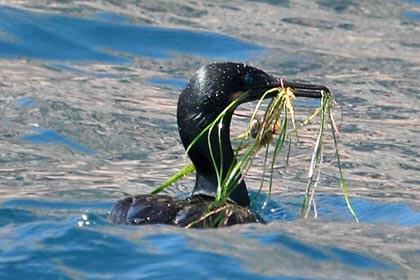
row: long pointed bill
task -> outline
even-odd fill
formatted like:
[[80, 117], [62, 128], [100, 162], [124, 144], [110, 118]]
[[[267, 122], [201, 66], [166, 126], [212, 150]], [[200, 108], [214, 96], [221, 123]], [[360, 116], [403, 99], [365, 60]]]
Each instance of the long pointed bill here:
[[[330, 93], [329, 89], [326, 86], [294, 82], [291, 82], [283, 79], [265, 75], [259, 81], [259, 82], [254, 84], [249, 93], [248, 98], [243, 102], [246, 102], [260, 99], [263, 93], [271, 89], [276, 88], [291, 88], [295, 96], [297, 97], [316, 98], [321, 99], [324, 94]], [[274, 97], [277, 93], [277, 91], [271, 91], [273, 92], [266, 96], [266, 98]]]
[[327, 93], [330, 92], [328, 88], [322, 85], [318, 85], [299, 83], [291, 82], [284, 80], [282, 80], [282, 87], [288, 87], [292, 88], [294, 93], [296, 97], [301, 97], [318, 98], [322, 98], [323, 94], [323, 93]]
[[288, 81], [283, 79], [271, 76], [268, 81], [266, 79], [266, 84], [261, 83], [261, 87], [267, 88], [268, 89], [277, 87], [284, 88], [291, 87], [296, 97], [320, 98], [322, 98], [323, 94], [330, 92], [328, 88], [322, 85], [318, 85], [302, 83]]

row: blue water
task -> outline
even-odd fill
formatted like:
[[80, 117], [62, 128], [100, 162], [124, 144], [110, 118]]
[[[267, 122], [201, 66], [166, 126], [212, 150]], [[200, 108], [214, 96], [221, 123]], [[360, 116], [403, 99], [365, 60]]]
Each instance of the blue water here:
[[90, 154], [94, 153], [94, 151], [70, 139], [51, 129], [36, 128], [37, 133], [35, 134], [25, 135], [21, 137], [22, 140], [30, 142], [34, 144], [43, 144], [58, 143], [83, 153]]
[[16, 106], [21, 107], [33, 107], [37, 106], [38, 103], [36, 99], [29, 97], [24, 97], [16, 100], [15, 101]]
[[[0, 271], [1, 279], [71, 279], [79, 277], [86, 279], [118, 278], [139, 279], [153, 278], [157, 279], [182, 279], [187, 276], [196, 279], [205, 279], [210, 276], [231, 279], [243, 278], [250, 279], [282, 279], [281, 274], [274, 277], [262, 276], [247, 270], [235, 256], [241, 251], [237, 244], [225, 244], [220, 246], [229, 246], [230, 255], [213, 252], [199, 247], [199, 242], [211, 243], [215, 241], [199, 240], [200, 230], [192, 230], [192, 236], [181, 230], [166, 226], [145, 226], [146, 229], [115, 226], [106, 221], [106, 213], [113, 204], [109, 202], [73, 202], [47, 201], [36, 199], [15, 199], [3, 202], [0, 211], [1, 254]], [[306, 243], [284, 232], [261, 233], [249, 227], [241, 231], [241, 238], [258, 241], [263, 246], [284, 248], [308, 260], [328, 264], [341, 263], [348, 267], [366, 271], [375, 270], [391, 271], [397, 269], [385, 260], [379, 260], [367, 253], [363, 253], [330, 245], [319, 246]], [[373, 203], [363, 199], [354, 200], [356, 210], [364, 215], [359, 216], [363, 222], [415, 226], [420, 225], [420, 214], [405, 205]], [[342, 205], [340, 196], [323, 196], [318, 201], [323, 221], [339, 219], [334, 213], [340, 212]], [[296, 212], [293, 204], [285, 203], [278, 209], [270, 208], [284, 213], [285, 220], [297, 219], [291, 214]], [[234, 232], [225, 233], [211, 229], [209, 234], [226, 238], [237, 234]], [[285, 215], [283, 206], [293, 212]], [[291, 199], [279, 197], [277, 201], [287, 201]], [[399, 215], [406, 218], [399, 221], [394, 218]], [[340, 218], [352, 222], [350, 217]]]
[[260, 52], [263, 48], [252, 44], [243, 42], [234, 38], [214, 33], [171, 29], [148, 26], [142, 26], [130, 25], [126, 20], [104, 17], [101, 12], [96, 19], [84, 19], [48, 14], [35, 13], [9, 7], [0, 7], [0, 29], [7, 34], [7, 38], [0, 39], [0, 52], [2, 56], [12, 58], [24, 57], [47, 60], [64, 60], [99, 61], [113, 63], [122, 63], [130, 61], [129, 55], [134, 55], [162, 59], [168, 59], [179, 53], [187, 53], [193, 55], [200, 55], [212, 58], [241, 59], [248, 56], [253, 52]]
[[[408, 77], [417, 77], [418, 62], [408, 60], [420, 45], [411, 34], [398, 42], [409, 55], [388, 58], [385, 50], [382, 58], [358, 58], [349, 54], [339, 55], [340, 48], [330, 42], [317, 51], [309, 35], [326, 28], [331, 35], [345, 31], [357, 41], [357, 35], [371, 28], [351, 19], [353, 15], [368, 17], [355, 1], [334, 2], [317, 0], [320, 13], [330, 12], [332, 17], [345, 12], [344, 23], [331, 25], [312, 16], [281, 19], [278, 27], [275, 22], [263, 33], [247, 37], [247, 41], [223, 34], [256, 28], [266, 23], [266, 19], [251, 26], [242, 18], [222, 18], [228, 21], [239, 20], [235, 29], [223, 29], [218, 33], [195, 28], [193, 22], [181, 28], [169, 28], [163, 24], [145, 25], [136, 24], [134, 19], [108, 10], [91, 10], [82, 17], [72, 14], [78, 7], [63, 8], [53, 12], [45, 5], [36, 12], [17, 6], [0, 6], [0, 58], [4, 72], [0, 73], [0, 226], [0, 279], [337, 279], [408, 278], [420, 271], [418, 260], [420, 253], [418, 190], [418, 129], [410, 124], [419, 110], [400, 106], [407, 96], [418, 96], [418, 84], [410, 84]], [[343, 144], [345, 166], [353, 206], [361, 222], [356, 225], [338, 188], [324, 192], [323, 186], [337, 186], [337, 180], [327, 171], [328, 180], [320, 185], [316, 197], [318, 218], [300, 219], [302, 190], [293, 185], [284, 189], [280, 170], [279, 188], [262, 210], [266, 195], [259, 195], [253, 207], [269, 223], [212, 230], [186, 230], [160, 225], [137, 227], [116, 226], [107, 222], [107, 214], [115, 200], [129, 193], [148, 193], [156, 184], [172, 175], [184, 161], [175, 125], [174, 111], [177, 96], [196, 67], [213, 60], [253, 61], [299, 79], [328, 80], [338, 92], [337, 98], [345, 113], [342, 141], [350, 141]], [[204, 16], [211, 12], [234, 11], [239, 8], [227, 5], [219, 10], [210, 4], [201, 14], [196, 8], [169, 1], [170, 7], [145, 7], [153, 20], [163, 11], [177, 19], [185, 12], [184, 22], [188, 22], [190, 12]], [[417, 13], [418, 1], [401, 1], [413, 8], [400, 7], [397, 1], [391, 1], [398, 9], [399, 30], [417, 26], [419, 18]], [[243, 6], [258, 14], [277, 7], [297, 9], [302, 16], [308, 7], [294, 7], [293, 1], [243, 1]], [[282, 25], [304, 31], [305, 37], [288, 36]], [[319, 101], [296, 100], [296, 106], [318, 107]], [[193, 181], [175, 186], [177, 193], [189, 190]], [[270, 36], [287, 37], [281, 44], [269, 41]], [[392, 138], [404, 125], [406, 138]], [[395, 93], [397, 103], [381, 104]], [[409, 124], [393, 123], [397, 118], [410, 120]], [[397, 93], [387, 91], [389, 85], [399, 88]], [[298, 173], [294, 179], [298, 181], [307, 174]], [[375, 118], [386, 119], [375, 124]], [[251, 180], [248, 186], [259, 185]], [[389, 26], [384, 22], [384, 34]]]
[[420, 13], [418, 12], [412, 11], [408, 11], [403, 14], [403, 15], [405, 18], [415, 20], [420, 21]]

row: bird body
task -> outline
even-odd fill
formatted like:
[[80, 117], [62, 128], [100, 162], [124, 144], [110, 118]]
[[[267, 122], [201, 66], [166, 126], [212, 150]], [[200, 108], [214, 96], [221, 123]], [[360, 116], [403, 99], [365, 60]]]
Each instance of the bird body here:
[[[191, 196], [184, 198], [175, 198], [165, 195], [141, 195], [124, 198], [115, 204], [110, 214], [110, 220], [117, 224], [149, 224], [160, 223], [186, 227], [209, 227], [231, 225], [240, 223], [261, 222], [261, 218], [249, 209], [250, 201], [246, 186], [242, 176], [238, 176], [238, 180], [229, 185], [227, 199], [216, 205], [214, 201], [220, 185], [229, 173], [230, 169], [236, 162], [230, 139], [230, 124], [233, 112], [240, 104], [260, 99], [268, 89], [279, 87], [291, 87], [297, 96], [322, 98], [322, 91], [329, 90], [323, 86], [292, 83], [269, 75], [263, 71], [248, 65], [240, 63], [225, 62], [209, 64], [199, 69], [193, 76], [186, 87], [179, 96], [177, 110], [177, 121], [181, 140], [196, 170], [196, 181]], [[218, 117], [222, 112], [226, 112], [219, 128], [208, 132], [209, 134], [201, 135], [202, 131]], [[239, 99], [235, 106], [230, 106], [238, 97]], [[274, 95], [266, 95], [266, 98], [274, 97]]]
[[262, 222], [262, 219], [248, 208], [232, 203], [225, 202], [216, 206], [218, 207], [212, 210], [210, 207], [214, 201], [215, 198], [201, 195], [194, 195], [183, 198], [176, 198], [166, 195], [161, 195], [145, 194], [125, 198], [118, 201], [111, 212], [112, 222], [119, 224], [128, 224], [132, 225], [149, 224], [168, 224], [182, 227], [197, 228], [218, 227], [246, 223]]

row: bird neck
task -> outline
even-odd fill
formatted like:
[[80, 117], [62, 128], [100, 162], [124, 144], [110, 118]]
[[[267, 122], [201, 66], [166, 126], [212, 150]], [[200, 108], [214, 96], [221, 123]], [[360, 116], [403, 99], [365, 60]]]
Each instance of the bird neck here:
[[[195, 135], [199, 135], [203, 129], [207, 127], [209, 123], [203, 123], [199, 126], [193, 125], [189, 128], [195, 127], [195, 132], [182, 127], [182, 123], [180, 126], [180, 132], [181, 138], [186, 149], [188, 149], [188, 154], [196, 169], [196, 181], [193, 194], [199, 194], [217, 197], [219, 193], [226, 197], [234, 202], [242, 206], [248, 206], [250, 202], [248, 192], [245, 183], [241, 178], [240, 169], [235, 181], [235, 179], [228, 182], [228, 177], [230, 175], [232, 167], [237, 163], [235, 155], [231, 145], [230, 136], [230, 124], [233, 112], [229, 112], [224, 118], [220, 125], [216, 125], [210, 130], [202, 135], [197, 139], [185, 136]], [[195, 143], [189, 147], [192, 142]]]

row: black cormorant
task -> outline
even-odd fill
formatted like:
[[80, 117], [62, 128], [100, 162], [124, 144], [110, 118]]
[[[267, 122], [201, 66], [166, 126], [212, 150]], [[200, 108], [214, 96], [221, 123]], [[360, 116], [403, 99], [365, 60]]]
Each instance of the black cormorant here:
[[[196, 170], [196, 182], [191, 196], [184, 198], [173, 198], [167, 195], [159, 195], [147, 194], [128, 197], [118, 201], [114, 206], [109, 217], [111, 221], [117, 224], [170, 224], [185, 227], [204, 227], [214, 225], [217, 221], [216, 216], [208, 214], [210, 204], [214, 199], [218, 186], [216, 170], [222, 170], [221, 179], [226, 175], [230, 166], [236, 162], [230, 139], [230, 124], [233, 112], [237, 108], [232, 108], [223, 119], [223, 124], [220, 130], [213, 130], [210, 136], [204, 135], [188, 150], [188, 154]], [[211, 63], [199, 69], [193, 76], [179, 97], [177, 109], [178, 127], [182, 143], [186, 149], [207, 126], [214, 121], [225, 108], [236, 98], [243, 94], [247, 94], [241, 99], [241, 103], [259, 100], [268, 89], [279, 87], [291, 87], [296, 97], [322, 98], [322, 91], [329, 91], [325, 86], [294, 83], [269, 75], [259, 69], [240, 63], [223, 62], [225, 63]], [[250, 199], [243, 179], [230, 192], [228, 200], [223, 206], [225, 217], [222, 224], [216, 226], [262, 221], [260, 217], [249, 209]], [[213, 161], [217, 163], [223, 162], [223, 166], [214, 166]], [[209, 143], [212, 149], [213, 160], [210, 153]]]

